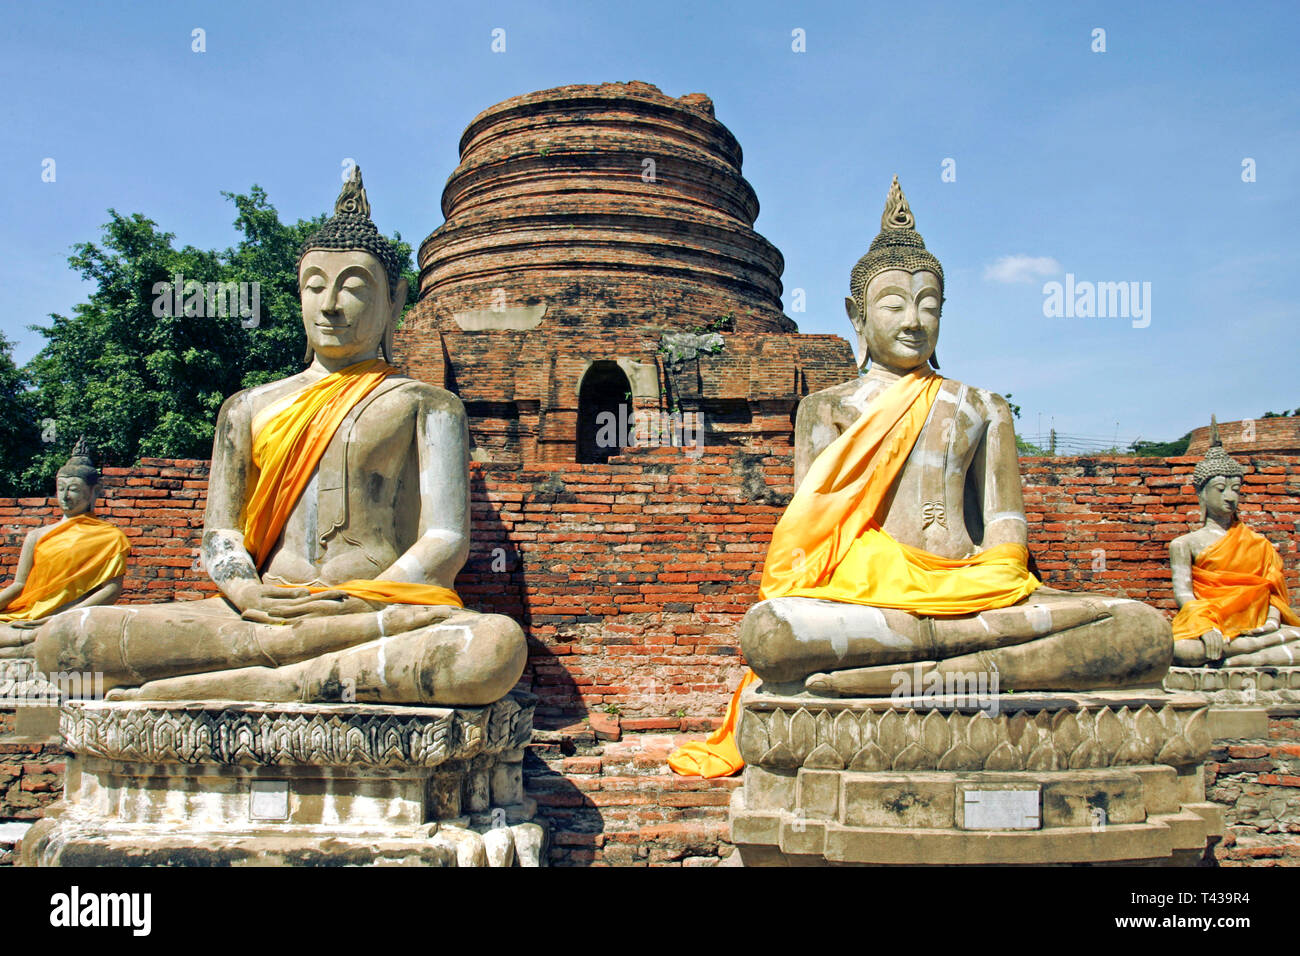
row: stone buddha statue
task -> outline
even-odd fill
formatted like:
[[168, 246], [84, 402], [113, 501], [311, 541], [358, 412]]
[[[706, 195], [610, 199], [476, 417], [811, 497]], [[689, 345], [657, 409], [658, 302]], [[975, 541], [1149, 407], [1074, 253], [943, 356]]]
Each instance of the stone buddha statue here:
[[1274, 665], [1291, 666], [1300, 663], [1300, 619], [1291, 608], [1280, 554], [1266, 538], [1241, 523], [1237, 515], [1245, 468], [1224, 452], [1215, 420], [1211, 420], [1211, 448], [1193, 471], [1192, 480], [1203, 512], [1204, 526], [1169, 543], [1174, 595], [1180, 609], [1173, 622], [1174, 664], [1185, 667], [1210, 666], [1247, 667]]
[[56, 474], [56, 497], [63, 517], [56, 523], [32, 530], [25, 538], [13, 583], [0, 590], [0, 658], [30, 658], [39, 630], [56, 615], [66, 611], [114, 604], [121, 592], [130, 545], [122, 530], [94, 517], [94, 505], [100, 490], [101, 477], [88, 444], [83, 437], [77, 442], [70, 457]]
[[305, 244], [297, 267], [309, 366], [297, 375], [239, 392], [225, 401], [217, 421], [201, 550], [204, 565], [221, 594], [202, 601], [108, 608], [57, 618], [36, 639], [35, 658], [43, 670], [101, 670], [110, 699], [173, 700], [341, 701], [478, 706], [499, 700], [516, 684], [526, 661], [526, 644], [520, 627], [509, 618], [466, 610], [452, 587], [469, 551], [468, 435], [464, 408], [454, 394], [398, 374], [391, 362], [391, 339], [408, 291], [395, 250], [373, 224], [359, 169], [354, 169], [329, 219]]
[[795, 495], [775, 530], [765, 564], [759, 602], [743, 618], [742, 652], [768, 693], [834, 696], [890, 696], [907, 679], [994, 673], [1002, 690], [1077, 690], [1158, 684], [1170, 663], [1169, 626], [1159, 612], [1138, 602], [1099, 595], [1068, 594], [1043, 585], [1027, 570], [1027, 535], [1013, 421], [1007, 402], [997, 394], [940, 376], [935, 355], [944, 289], [944, 271], [917, 232], [912, 212], [895, 177], [882, 218], [881, 231], [852, 271], [846, 307], [858, 338], [864, 375], [810, 396], [799, 406], [795, 429]]

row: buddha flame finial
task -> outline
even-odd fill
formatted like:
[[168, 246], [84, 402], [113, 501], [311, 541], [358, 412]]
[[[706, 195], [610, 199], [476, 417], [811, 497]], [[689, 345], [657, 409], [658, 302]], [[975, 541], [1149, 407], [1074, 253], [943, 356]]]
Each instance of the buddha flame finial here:
[[342, 215], [359, 216], [369, 219], [371, 215], [371, 210], [362, 180], [361, 170], [358, 165], [353, 165], [348, 179], [345, 183], [335, 204], [335, 215]]
[[881, 220], [881, 227], [882, 231], [906, 229], [910, 230], [915, 229], [915, 220], [896, 174], [893, 178]]

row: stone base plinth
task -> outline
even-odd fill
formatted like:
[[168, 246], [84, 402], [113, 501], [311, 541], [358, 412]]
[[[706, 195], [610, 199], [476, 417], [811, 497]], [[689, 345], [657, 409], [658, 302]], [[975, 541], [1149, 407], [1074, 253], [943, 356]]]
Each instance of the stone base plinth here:
[[1164, 688], [1173, 693], [1195, 693], [1204, 695], [1211, 703], [1220, 705], [1267, 706], [1278, 704], [1300, 704], [1300, 667], [1265, 666], [1261, 667], [1171, 667], [1165, 679]]
[[1267, 666], [1263, 667], [1222, 667], [1170, 668], [1163, 687], [1174, 693], [1194, 693], [1203, 695], [1210, 705], [1208, 729], [1213, 740], [1262, 739], [1268, 738], [1268, 713], [1270, 709], [1284, 708], [1293, 709], [1300, 705], [1300, 667]]
[[1203, 698], [1157, 691], [994, 695], [974, 701], [956, 698], [842, 699], [765, 695], [759, 687], [743, 695], [737, 743], [747, 764], [742, 787], [733, 794], [730, 811], [731, 838], [744, 865], [931, 864], [935, 865], [1108, 864], [1196, 865], [1222, 834], [1221, 812], [1204, 793], [1203, 767], [1210, 745]]
[[522, 750], [530, 738], [535, 697], [513, 694], [485, 708], [398, 707], [355, 704], [274, 704], [227, 702], [68, 702], [61, 709], [61, 734], [69, 754], [64, 798], [23, 838], [22, 862], [27, 865], [541, 865], [546, 832], [532, 820], [536, 806], [523, 794]]
[[[36, 670], [35, 661], [28, 658], [0, 659], [0, 711], [13, 711], [12, 736], [23, 740], [51, 740], [58, 737], [60, 693], [57, 686]], [[62, 675], [67, 678], [75, 678], [79, 687], [82, 675]]]

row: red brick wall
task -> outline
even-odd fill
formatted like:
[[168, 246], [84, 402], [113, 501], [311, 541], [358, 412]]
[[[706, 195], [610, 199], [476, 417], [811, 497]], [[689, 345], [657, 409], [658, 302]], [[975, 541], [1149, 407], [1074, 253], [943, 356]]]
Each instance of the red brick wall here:
[[1225, 835], [1214, 853], [1219, 866], [1300, 866], [1300, 719], [1293, 708], [1280, 708], [1269, 719], [1269, 739], [1246, 741], [1219, 741], [1212, 750], [1205, 768], [1207, 797], [1223, 806], [1225, 815]]
[[[525, 682], [542, 697], [542, 716], [610, 710], [629, 716], [718, 716], [742, 669], [735, 627], [755, 596], [766, 543], [792, 488], [789, 453], [711, 453], [695, 460], [674, 449], [636, 451], [607, 465], [555, 465], [539, 470], [474, 465], [472, 471], [474, 550], [456, 585], [471, 607], [515, 616], [527, 627], [532, 651]], [[1187, 479], [1196, 459], [1040, 458], [1021, 461], [1032, 550], [1048, 583], [1071, 590], [1109, 590], [1149, 602], [1173, 614], [1167, 563], [1167, 541], [1191, 528], [1197, 503]], [[197, 598], [214, 591], [194, 567], [201, 528], [207, 463], [147, 460], [134, 470], [110, 469], [100, 514], [122, 526], [134, 544], [126, 600], [136, 602]], [[1282, 547], [1290, 586], [1300, 589], [1296, 541], [1300, 526], [1300, 456], [1254, 456], [1244, 487], [1244, 520]], [[24, 532], [56, 515], [52, 499], [0, 500], [0, 577], [11, 576]]]
[[[1226, 451], [1232, 455], [1261, 453], [1292, 454], [1300, 453], [1300, 416], [1251, 419], [1219, 424], [1220, 439]], [[1210, 445], [1210, 430], [1209, 425], [1193, 430], [1187, 451], [1189, 455], [1203, 455]]]

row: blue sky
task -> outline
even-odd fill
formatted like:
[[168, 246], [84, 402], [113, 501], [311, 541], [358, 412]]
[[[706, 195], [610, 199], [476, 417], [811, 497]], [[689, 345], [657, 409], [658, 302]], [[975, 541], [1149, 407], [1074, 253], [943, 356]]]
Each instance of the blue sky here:
[[[286, 221], [327, 211], [336, 195], [343, 158], [361, 163], [378, 225], [416, 243], [441, 223], [440, 190], [457, 162], [457, 139], [473, 115], [508, 96], [575, 82], [647, 80], [671, 95], [705, 92], [745, 150], [744, 171], [763, 205], [756, 227], [785, 254], [786, 309], [805, 332], [850, 334], [842, 307], [849, 269], [874, 237], [890, 179], [897, 172], [928, 245], [945, 265], [948, 281], [939, 352], [945, 374], [1015, 396], [1026, 435], [1051, 426], [1070, 436], [1171, 439], [1217, 415], [1227, 421], [1300, 406], [1295, 278], [1300, 255], [1300, 73], [1294, 48], [1300, 9], [1295, 3], [1181, 4], [949, 3], [521, 3], [515, 4], [229, 3], [17, 4], [7, 6], [5, 35], [0, 254], [5, 264], [0, 326], [26, 361], [43, 341], [25, 327], [69, 310], [89, 292], [65, 264], [72, 243], [97, 239], [108, 208], [146, 214], [183, 243], [222, 248], [234, 242], [233, 209], [219, 194], [261, 184]], [[1136, 329], [1131, 318], [1045, 318], [1043, 283], [1075, 281], [1150, 283], [1150, 325]], [[191, 30], [206, 30], [206, 53], [191, 52]], [[807, 311], [789, 312], [795, 288], [805, 289]], [[494, 28], [506, 30], [506, 52], [490, 51]], [[41, 181], [43, 159], [56, 160], [56, 181]], [[944, 159], [955, 160], [956, 181], [941, 181]], [[1106, 52], [1092, 52], [1096, 28], [1105, 30]], [[806, 52], [791, 50], [795, 29], [805, 31]], [[1255, 160], [1256, 182], [1241, 179], [1246, 158]]]

